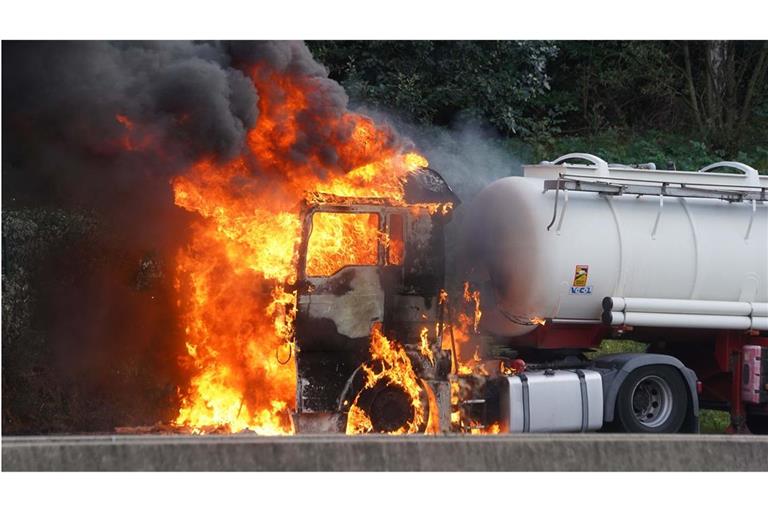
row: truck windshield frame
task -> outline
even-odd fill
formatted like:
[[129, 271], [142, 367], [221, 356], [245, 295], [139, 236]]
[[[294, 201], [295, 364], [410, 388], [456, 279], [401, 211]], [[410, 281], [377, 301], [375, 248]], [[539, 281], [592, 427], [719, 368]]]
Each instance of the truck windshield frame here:
[[[381, 249], [382, 215], [375, 211], [333, 211], [317, 210], [310, 215], [310, 228], [306, 243], [305, 270], [306, 276], [312, 278], [325, 278], [333, 276], [348, 267], [376, 266], [381, 264]], [[324, 241], [322, 245], [312, 245], [318, 243], [319, 237]]]

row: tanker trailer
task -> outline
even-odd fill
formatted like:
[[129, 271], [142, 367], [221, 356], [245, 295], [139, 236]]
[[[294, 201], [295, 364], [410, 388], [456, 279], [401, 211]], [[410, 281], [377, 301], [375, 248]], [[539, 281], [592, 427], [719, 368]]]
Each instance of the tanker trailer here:
[[[590, 154], [570, 154], [553, 161], [524, 167], [524, 176], [503, 178], [489, 185], [474, 199], [466, 220], [466, 265], [472, 269], [472, 280], [482, 288], [485, 297], [481, 325], [484, 357], [527, 370], [489, 379], [484, 388], [483, 421], [498, 421], [506, 431], [547, 431], [613, 429], [634, 432], [697, 432], [699, 406], [730, 410], [733, 430], [765, 433], [768, 414], [768, 208], [767, 204], [768, 177], [739, 162], [719, 162], [695, 172], [657, 170], [653, 164], [634, 166], [611, 164]], [[592, 360], [585, 356], [605, 339], [622, 337], [648, 343], [648, 352], [605, 356]]]

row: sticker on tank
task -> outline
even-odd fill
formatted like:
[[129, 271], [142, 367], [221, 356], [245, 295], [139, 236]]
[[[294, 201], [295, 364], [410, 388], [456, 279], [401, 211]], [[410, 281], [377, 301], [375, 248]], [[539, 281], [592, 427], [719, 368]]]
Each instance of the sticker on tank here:
[[592, 286], [587, 286], [589, 265], [576, 265], [572, 286], [570, 288], [570, 295], [591, 295], [592, 291]]
[[577, 287], [583, 287], [587, 285], [589, 265], [576, 265], [574, 277], [572, 286]]

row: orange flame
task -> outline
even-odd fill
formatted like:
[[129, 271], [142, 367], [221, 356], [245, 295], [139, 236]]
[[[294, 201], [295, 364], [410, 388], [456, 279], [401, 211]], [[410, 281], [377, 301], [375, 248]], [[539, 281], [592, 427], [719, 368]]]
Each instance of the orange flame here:
[[474, 304], [473, 332], [477, 333], [480, 320], [482, 316], [482, 312], [480, 306], [480, 293], [478, 289], [470, 293], [470, 287], [468, 282], [464, 282], [464, 298], [465, 302]]
[[475, 347], [474, 354], [471, 359], [464, 361], [459, 357], [463, 351], [466, 355], [466, 350], [461, 350], [464, 347], [471, 349], [472, 334], [477, 334], [480, 320], [482, 316], [482, 312], [480, 302], [480, 292], [477, 290], [472, 291], [468, 282], [464, 282], [463, 297], [465, 305], [471, 307], [471, 311], [467, 312], [467, 308], [458, 312], [453, 327], [453, 331], [458, 347], [459, 354], [456, 355], [460, 366], [456, 369], [456, 373], [460, 375], [470, 375], [476, 373], [487, 375], [487, 371], [482, 366], [482, 362], [478, 354], [479, 347]]
[[[379, 324], [375, 324], [372, 330], [370, 348], [371, 359], [373, 363], [379, 363], [380, 368], [378, 372], [372, 365], [362, 365], [366, 377], [364, 389], [373, 388], [376, 384], [385, 379], [389, 381], [390, 385], [399, 387], [406, 393], [409, 398], [414, 416], [402, 427], [390, 434], [399, 434], [416, 433], [424, 424], [425, 420], [421, 392], [421, 386], [412, 366], [410, 359], [401, 345], [388, 339], [381, 332]], [[346, 434], [359, 434], [371, 432], [373, 428], [370, 418], [357, 404], [357, 400], [350, 406]]]
[[[390, 131], [375, 125], [370, 119], [348, 112], [319, 119], [327, 139], [323, 146], [299, 159], [292, 157], [295, 146], [304, 144], [301, 123], [319, 92], [314, 78], [285, 75], [257, 67], [250, 74], [259, 92], [259, 117], [247, 137], [247, 146], [242, 155], [224, 163], [204, 158], [172, 181], [175, 204], [197, 215], [188, 245], [179, 251], [176, 261], [176, 282], [185, 335], [186, 353], [181, 362], [191, 375], [189, 386], [180, 390], [180, 408], [175, 423], [197, 432], [250, 430], [267, 434], [291, 434], [290, 408], [295, 401], [296, 369], [289, 360], [294, 350], [293, 322], [296, 312], [296, 295], [290, 290], [297, 277], [297, 250], [301, 235], [299, 204], [303, 198], [322, 202], [324, 194], [351, 197], [379, 197], [402, 202], [404, 176], [427, 163], [422, 156], [395, 145]], [[379, 231], [364, 219], [320, 214], [313, 219], [313, 238], [320, 240], [307, 255], [308, 271], [321, 273], [342, 264], [350, 250], [362, 251], [356, 258], [366, 257], [371, 245], [363, 243]], [[381, 362], [402, 367], [410, 362], [380, 334], [373, 333], [371, 350]], [[388, 376], [413, 392], [412, 370], [405, 376], [389, 371]], [[417, 415], [413, 423], [417, 428], [424, 420]], [[130, 131], [128, 119], [116, 118]], [[334, 151], [334, 159], [327, 159], [328, 149]]]
[[[451, 378], [450, 388], [451, 396], [451, 423], [455, 431], [459, 430], [472, 434], [491, 434], [500, 432], [499, 424], [484, 426], [462, 417], [461, 403], [463, 395], [467, 395], [467, 388], [472, 376], [479, 377], [485, 377], [490, 375], [485, 362], [480, 355], [480, 347], [477, 343], [477, 338], [471, 335], [477, 334], [480, 320], [482, 316], [480, 301], [480, 292], [476, 290], [472, 291], [469, 282], [465, 282], [462, 295], [464, 306], [454, 319], [449, 320], [452, 324], [449, 328], [455, 337], [457, 354], [456, 359], [457, 366], [453, 368], [455, 376]], [[449, 296], [441, 294], [439, 300], [447, 302]], [[467, 357], [467, 350], [473, 350], [471, 357]]]
[[430, 347], [428, 336], [429, 329], [427, 327], [423, 327], [420, 333], [420, 353], [429, 359], [430, 363], [434, 366], [435, 362], [434, 359], [434, 355]]
[[325, 276], [330, 275], [344, 266], [352, 264], [361, 265], [376, 265], [378, 256], [376, 242], [379, 237], [378, 218], [377, 214], [363, 213], [351, 213], [343, 214], [320, 212], [313, 215], [311, 243], [308, 248], [306, 270], [309, 276]]

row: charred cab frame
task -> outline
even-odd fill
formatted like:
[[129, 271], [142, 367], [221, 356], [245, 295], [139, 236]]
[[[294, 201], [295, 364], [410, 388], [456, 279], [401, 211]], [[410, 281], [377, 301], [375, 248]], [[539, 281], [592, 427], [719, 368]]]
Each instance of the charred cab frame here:
[[[410, 174], [403, 184], [405, 201], [400, 203], [384, 198], [359, 198], [319, 195], [304, 204], [302, 210], [302, 234], [298, 260], [297, 302], [298, 308], [295, 322], [297, 379], [296, 410], [293, 416], [296, 433], [345, 432], [349, 408], [363, 389], [362, 365], [370, 361], [369, 347], [372, 328], [380, 323], [383, 335], [402, 344], [426, 393], [431, 393], [440, 415], [440, 425], [447, 430], [450, 424], [450, 385], [451, 353], [441, 349], [439, 337], [430, 336], [434, 364], [419, 352], [420, 329], [441, 324], [444, 316], [438, 295], [444, 287], [444, 226], [450, 219], [450, 211], [436, 206], [450, 203], [454, 206], [460, 202], [439, 174], [426, 167]], [[307, 275], [307, 257], [311, 241], [313, 218], [318, 213], [356, 214], [373, 214], [378, 216], [378, 231], [391, 237], [393, 228], [401, 227], [403, 246], [402, 262], [390, 262], [385, 244], [378, 239], [376, 265], [347, 265], [326, 276]], [[358, 404], [368, 413], [376, 431], [393, 431], [409, 421], [411, 412], [404, 398], [404, 391], [393, 386], [381, 385], [365, 390]]]

